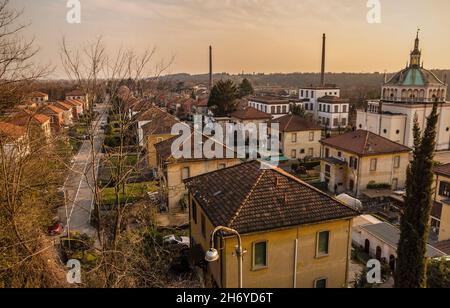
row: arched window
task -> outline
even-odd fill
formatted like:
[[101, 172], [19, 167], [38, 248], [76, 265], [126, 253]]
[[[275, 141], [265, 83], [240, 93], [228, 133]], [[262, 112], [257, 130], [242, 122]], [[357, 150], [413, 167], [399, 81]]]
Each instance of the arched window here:
[[380, 261], [381, 261], [382, 257], [382, 250], [380, 246], [377, 246], [376, 251], [376, 259]]
[[367, 239], [366, 238], [365, 243], [364, 250], [366, 254], [370, 254], [370, 241]]

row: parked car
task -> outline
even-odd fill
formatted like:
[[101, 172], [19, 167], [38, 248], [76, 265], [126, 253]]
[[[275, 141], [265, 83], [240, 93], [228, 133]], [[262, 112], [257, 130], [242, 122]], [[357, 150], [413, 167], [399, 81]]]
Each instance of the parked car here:
[[179, 245], [187, 247], [191, 246], [190, 245], [190, 241], [189, 237], [185, 237], [173, 235], [167, 235], [169, 236], [165, 236], [163, 239], [164, 244], [169, 245]]

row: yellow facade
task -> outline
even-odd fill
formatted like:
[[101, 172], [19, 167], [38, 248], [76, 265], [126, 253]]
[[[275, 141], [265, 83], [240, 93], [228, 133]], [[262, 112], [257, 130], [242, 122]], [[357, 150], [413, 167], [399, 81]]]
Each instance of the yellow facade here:
[[221, 169], [231, 167], [242, 162], [238, 159], [225, 159], [209, 160], [205, 159], [203, 160], [186, 160], [178, 161], [174, 160], [168, 163], [164, 166], [159, 166], [163, 181], [161, 184], [162, 188], [166, 193], [169, 209], [176, 209], [183, 197], [188, 193], [183, 182], [186, 178], [194, 177]]
[[441, 194], [440, 188], [443, 183], [450, 183], [450, 177], [442, 175], [437, 175], [436, 180], [436, 192], [435, 201], [442, 204], [442, 211], [440, 221], [439, 234], [438, 241], [445, 241], [450, 240], [450, 206], [449, 197]]
[[[347, 286], [351, 243], [352, 218], [314, 224], [242, 235], [243, 248], [246, 252], [243, 258], [243, 287], [248, 288], [313, 288], [317, 280], [326, 279], [326, 288], [342, 288]], [[209, 264], [208, 271], [218, 286], [224, 288], [236, 288], [238, 284], [237, 259], [235, 255], [235, 247], [238, 241], [233, 237], [215, 240], [220, 256], [219, 261]], [[210, 247], [210, 235], [215, 227], [192, 196], [190, 196], [190, 222], [191, 240], [193, 245], [200, 245], [205, 253]], [[260, 269], [253, 269], [253, 250], [255, 242], [267, 242], [267, 267]], [[317, 256], [318, 234], [324, 231], [330, 232], [329, 247], [329, 252], [327, 256], [321, 257]], [[202, 219], [205, 220], [205, 233], [202, 232]], [[192, 210], [195, 204], [196, 211]], [[193, 212], [197, 212], [194, 218]]]
[[167, 140], [173, 137], [173, 135], [169, 134], [163, 134], [159, 135], [150, 135], [146, 136], [146, 144], [148, 159], [148, 167], [152, 169], [153, 168], [157, 168], [157, 155], [155, 145], [160, 142]]
[[304, 159], [306, 157], [320, 157], [320, 150], [321, 146], [319, 142], [321, 138], [321, 130], [313, 130], [311, 131], [285, 132], [281, 132], [281, 145], [284, 156], [292, 160], [300, 159]]
[[[327, 153], [329, 157], [334, 157], [346, 162], [344, 165], [334, 165], [324, 161], [321, 162], [321, 171], [323, 179], [328, 182], [328, 189], [334, 192], [337, 186], [337, 193], [348, 192], [358, 195], [363, 191], [367, 190], [367, 186], [371, 183], [380, 184], [390, 184], [394, 190], [405, 188], [406, 182], [406, 174], [409, 163], [409, 153], [405, 152], [401, 153], [384, 154], [369, 156], [361, 156], [335, 148], [328, 146], [322, 146], [322, 157], [326, 157]], [[357, 168], [350, 167], [350, 161], [357, 158]], [[327, 172], [327, 164], [330, 168], [331, 172]]]

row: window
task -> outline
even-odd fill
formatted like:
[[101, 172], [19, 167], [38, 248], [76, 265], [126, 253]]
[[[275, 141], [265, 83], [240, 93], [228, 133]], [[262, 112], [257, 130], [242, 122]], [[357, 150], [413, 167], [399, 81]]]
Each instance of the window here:
[[321, 113], [322, 109], [322, 104], [319, 104], [319, 110]]
[[312, 103], [310, 105], [310, 110], [313, 111], [314, 109], [314, 107]]
[[334, 119], [333, 120], [333, 125], [334, 127], [339, 126], [339, 120], [340, 119], [336, 118]]
[[323, 278], [321, 279], [319, 279], [314, 282], [314, 288], [319, 289], [326, 289], [327, 287], [327, 279]]
[[301, 90], [301, 95], [299, 96], [303, 97], [304, 96], [304, 92], [305, 91]]
[[314, 157], [314, 149], [313, 148], [309, 148], [308, 152], [308, 156], [313, 157]]
[[327, 164], [325, 166], [325, 176], [330, 177], [331, 175], [331, 166]]
[[400, 156], [395, 156], [394, 159], [394, 168], [398, 168], [400, 167], [400, 163], [401, 159]]
[[292, 143], [296, 143], [297, 141], [297, 134], [295, 133], [294, 132], [291, 136], [291, 141]]
[[274, 114], [276, 113], [276, 108], [277, 107], [273, 106], [271, 108], [271, 113]]
[[330, 154], [330, 152], [329, 148], [326, 148], [325, 151], [325, 158], [329, 158]]
[[296, 159], [297, 157], [297, 151], [296, 150], [292, 150], [291, 153], [291, 157], [292, 159]]
[[358, 159], [354, 157], [350, 157], [350, 167], [351, 167], [356, 170], [357, 168], [358, 170]]
[[329, 105], [327, 105], [327, 112], [330, 113], [331, 111], [331, 106]]
[[329, 244], [330, 232], [328, 231], [322, 231], [324, 232], [319, 232], [317, 236], [317, 252], [316, 257], [321, 257], [328, 256], [329, 252]]
[[342, 157], [342, 152], [339, 151], [337, 155], [339, 156], [337, 157]]
[[197, 205], [195, 201], [193, 199], [192, 201], [192, 219], [196, 225], [198, 221], [197, 218]]
[[218, 166], [218, 170], [225, 169], [226, 168], [226, 164], [222, 163], [221, 162]]
[[440, 184], [439, 191], [439, 195], [445, 197], [450, 197], [450, 183], [446, 182], [441, 182]]
[[268, 264], [267, 259], [268, 252], [267, 250], [268, 246], [266, 241], [261, 241], [263, 242], [257, 242], [253, 244], [253, 270], [256, 270], [260, 269], [267, 268]]
[[186, 180], [186, 179], [190, 178], [190, 168], [188, 167], [184, 167], [182, 170], [182, 180]]
[[377, 159], [375, 158], [373, 159], [371, 159], [370, 164], [370, 171], [376, 171], [377, 169]]
[[334, 111], [335, 113], [339, 113], [339, 106], [337, 105], [334, 107]]
[[201, 217], [201, 229], [202, 235], [206, 240], [206, 218], [204, 214], [202, 214]]
[[314, 132], [310, 132], [309, 135], [309, 141], [311, 142], [315, 140], [315, 133]]
[[309, 91], [306, 91], [306, 98], [309, 98]]
[[347, 113], [347, 105], [343, 105], [343, 113]]
[[301, 154], [305, 154], [305, 149], [301, 149], [300, 152]]
[[283, 110], [283, 114], [287, 113], [287, 107], [285, 106], [282, 107]]
[[342, 118], [342, 126], [347, 126], [347, 119], [346, 118]]
[[314, 98], [315, 92], [313, 90], [311, 93], [311, 98]]

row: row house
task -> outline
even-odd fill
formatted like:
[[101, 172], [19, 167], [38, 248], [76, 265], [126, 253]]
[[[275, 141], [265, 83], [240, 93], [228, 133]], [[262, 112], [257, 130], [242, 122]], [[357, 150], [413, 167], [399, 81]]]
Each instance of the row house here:
[[50, 139], [51, 135], [51, 120], [49, 116], [36, 112], [28, 110], [19, 110], [15, 115], [10, 118], [7, 122], [17, 126], [23, 127], [28, 131], [36, 129], [39, 130], [35, 133], [42, 133], [46, 139]]
[[39, 112], [49, 117], [51, 126], [52, 132], [57, 133], [61, 132], [62, 128], [67, 125], [64, 120], [64, 115], [65, 111], [62, 109], [52, 104], [51, 104], [42, 108]]
[[74, 121], [73, 114], [73, 110], [72, 112], [73, 106], [64, 102], [54, 102], [56, 103], [52, 103], [52, 105], [62, 110], [63, 110], [63, 117], [64, 123], [66, 126], [70, 126], [73, 125], [73, 119]]
[[277, 97], [264, 96], [262, 97], [252, 97], [248, 98], [248, 106], [252, 107], [258, 110], [271, 115], [274, 118], [278, 118], [286, 115], [290, 113], [290, 99], [281, 99]]

